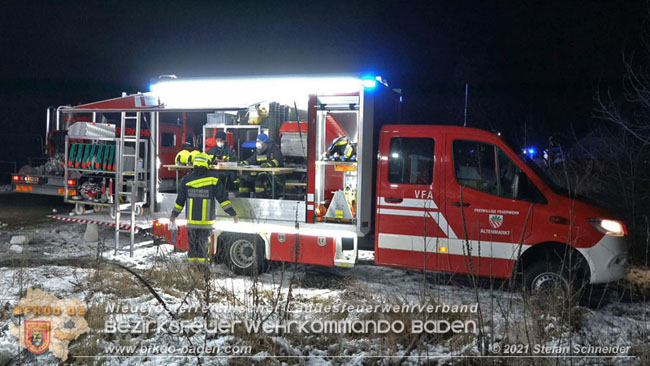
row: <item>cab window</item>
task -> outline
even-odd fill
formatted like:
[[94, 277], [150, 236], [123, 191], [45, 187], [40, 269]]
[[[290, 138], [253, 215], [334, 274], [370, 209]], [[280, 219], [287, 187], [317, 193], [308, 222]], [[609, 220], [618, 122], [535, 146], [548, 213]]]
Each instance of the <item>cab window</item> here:
[[434, 153], [435, 141], [430, 138], [421, 138], [399, 137], [391, 139], [389, 156], [388, 157], [388, 181], [391, 183], [402, 184], [425, 185], [430, 185], [433, 181]]
[[495, 149], [493, 145], [473, 141], [455, 140], [453, 143], [453, 152], [455, 172], [457, 181], [460, 185], [488, 193], [497, 195], [498, 191], [496, 173]]
[[525, 200], [542, 203], [547, 202], [536, 187], [504, 151], [493, 145], [476, 141], [460, 140], [455, 140], [452, 147], [456, 180], [460, 185], [505, 198]]
[[165, 148], [174, 147], [176, 146], [176, 135], [173, 133], [166, 132], [162, 132], [161, 135], [161, 147]]

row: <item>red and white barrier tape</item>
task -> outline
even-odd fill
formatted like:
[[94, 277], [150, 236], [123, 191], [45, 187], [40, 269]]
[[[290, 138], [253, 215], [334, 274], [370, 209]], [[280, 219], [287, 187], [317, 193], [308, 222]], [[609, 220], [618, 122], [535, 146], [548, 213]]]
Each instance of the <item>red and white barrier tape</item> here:
[[[116, 227], [115, 223], [109, 222], [92, 220], [72, 217], [66, 217], [53, 215], [49, 215], [48, 217], [56, 220], [67, 222], [72, 222], [84, 224], [95, 224], [110, 227]], [[121, 224], [119, 229], [130, 230], [131, 226], [128, 224]], [[135, 232], [139, 231], [138, 227], [135, 227]]]

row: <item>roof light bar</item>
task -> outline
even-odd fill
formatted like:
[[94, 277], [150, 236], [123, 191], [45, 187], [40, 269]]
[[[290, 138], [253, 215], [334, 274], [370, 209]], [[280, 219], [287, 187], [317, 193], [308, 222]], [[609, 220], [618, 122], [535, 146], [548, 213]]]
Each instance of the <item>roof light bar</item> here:
[[162, 79], [149, 86], [151, 92], [159, 98], [166, 108], [213, 108], [246, 107], [264, 101], [273, 101], [291, 105], [295, 102], [306, 104], [308, 95], [313, 94], [327, 95], [359, 92], [362, 87], [373, 88], [377, 86], [376, 78], [348, 76], [286, 76], [280, 77], [223, 78], [219, 79]]

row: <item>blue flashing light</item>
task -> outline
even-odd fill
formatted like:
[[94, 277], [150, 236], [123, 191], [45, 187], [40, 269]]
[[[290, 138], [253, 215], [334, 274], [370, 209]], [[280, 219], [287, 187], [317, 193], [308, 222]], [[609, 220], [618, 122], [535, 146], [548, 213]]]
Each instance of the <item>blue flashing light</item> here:
[[369, 89], [373, 89], [377, 87], [378, 83], [382, 82], [381, 81], [381, 77], [376, 75], [374, 72], [370, 71], [366, 71], [366, 72], [361, 73], [361, 81], [364, 88]]
[[371, 89], [375, 88], [377, 85], [377, 80], [373, 78], [368, 78], [364, 77], [363, 79], [362, 77], [362, 86], [363, 84], [364, 88]]
[[528, 154], [532, 156], [533, 155], [537, 152], [536, 151], [534, 148], [528, 148]]

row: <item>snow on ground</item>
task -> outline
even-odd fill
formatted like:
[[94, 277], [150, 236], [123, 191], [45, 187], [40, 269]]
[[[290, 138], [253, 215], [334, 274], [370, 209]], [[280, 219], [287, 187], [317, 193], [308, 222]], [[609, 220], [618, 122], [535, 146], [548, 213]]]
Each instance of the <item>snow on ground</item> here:
[[[71, 355], [116, 355], [106, 350], [115, 345], [159, 346], [201, 344], [224, 347], [254, 343], [250, 359], [222, 358], [228, 354], [220, 351], [217, 356], [203, 359], [203, 364], [248, 364], [262, 362], [266, 364], [347, 365], [377, 364], [389, 355], [394, 362], [406, 355], [410, 340], [416, 339], [418, 345], [406, 358], [406, 364], [418, 365], [426, 356], [435, 361], [448, 363], [475, 360], [460, 357], [481, 355], [480, 338], [487, 345], [501, 347], [510, 344], [536, 344], [542, 346], [633, 346], [632, 350], [619, 355], [648, 355], [650, 303], [628, 298], [616, 290], [605, 295], [605, 305], [598, 309], [576, 307], [566, 312], [553, 311], [561, 304], [553, 303], [540, 307], [524, 299], [519, 292], [494, 289], [482, 283], [477, 289], [463, 276], [436, 274], [373, 266], [373, 252], [360, 251], [358, 265], [350, 269], [318, 267], [301, 265], [284, 270], [277, 264], [256, 279], [232, 274], [225, 264], [211, 265], [211, 316], [217, 319], [242, 318], [268, 315], [268, 308], [257, 313], [255, 305], [281, 305], [268, 319], [269, 324], [279, 325], [284, 317], [299, 321], [388, 319], [407, 321], [420, 315], [366, 312], [361, 310], [364, 305], [404, 304], [463, 305], [479, 304], [481, 317], [475, 314], [436, 314], [442, 319], [472, 319], [479, 322], [479, 332], [456, 336], [424, 336], [420, 339], [409, 334], [394, 336], [320, 334], [312, 335], [279, 334], [251, 339], [245, 334], [206, 336], [200, 333], [187, 337], [168, 334], [146, 334], [111, 337], [102, 336], [101, 327], [109, 317], [87, 316], [93, 332], [72, 343]], [[9, 314], [12, 307], [18, 300], [21, 289], [36, 287], [61, 298], [77, 297], [86, 301], [91, 309], [102, 309], [111, 302], [143, 306], [147, 311], [138, 314], [112, 315], [117, 319], [147, 318], [162, 321], [171, 319], [169, 313], [157, 311], [158, 301], [131, 275], [114, 266], [92, 267], [98, 259], [121, 263], [135, 270], [150, 283], [172, 312], [203, 301], [203, 289], [187, 291], [188, 279], [201, 272], [186, 267], [185, 254], [176, 252], [171, 245], [155, 245], [151, 239], [139, 235], [133, 258], [129, 255], [128, 246], [114, 254], [114, 230], [100, 227], [100, 242], [87, 243], [83, 240], [84, 226], [53, 222], [30, 227], [20, 227], [0, 231], [0, 252], [5, 260], [13, 255], [17, 263], [33, 260], [50, 260], [49, 264], [36, 266], [12, 266], [0, 268], [0, 297], [5, 310], [0, 315], [0, 361], [4, 355], [16, 361], [18, 356], [34, 364], [57, 363], [50, 353], [36, 357], [25, 351], [19, 354], [15, 340], [8, 335], [8, 324], [17, 319]], [[101, 358], [105, 365], [198, 365], [195, 357]], [[622, 357], [611, 359], [573, 359], [578, 366], [601, 362], [616, 365], [644, 365], [643, 359]], [[7, 250], [12, 235], [29, 235], [32, 239], [21, 254], [10, 254]], [[321, 311], [325, 305], [354, 306], [350, 312], [337, 313]], [[201, 320], [202, 314], [186, 313], [182, 319]], [[282, 310], [288, 298], [291, 283], [290, 313]], [[87, 358], [71, 358], [72, 364], [86, 364]], [[232, 308], [248, 309], [247, 313], [233, 311]], [[504, 364], [511, 364], [509, 359], [503, 359]]]

